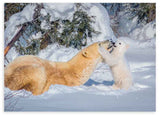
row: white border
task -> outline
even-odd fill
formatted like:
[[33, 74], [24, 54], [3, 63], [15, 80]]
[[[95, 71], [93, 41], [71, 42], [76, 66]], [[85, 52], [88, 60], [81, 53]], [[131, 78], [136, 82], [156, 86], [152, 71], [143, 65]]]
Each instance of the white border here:
[[[2, 114], [6, 114], [6, 112], [4, 112], [4, 106], [3, 87], [3, 66], [3, 60], [4, 54], [3, 56], [4, 46], [3, 48], [4, 40], [4, 14], [3, 16], [4, 8], [4, 3], [8, 3], [9, 2], [13, 3], [17, 2], [26, 3], [31, 3], [42, 2], [49, 3], [53, 2], [58, 3], [77, 2], [98, 3], [96, 2], [101, 3], [136, 3], [134, 2], [141, 3], [146, 3], [144, 2], [151, 3], [156, 3], [156, 40], [156, 112], [106, 112], [108, 113], [104, 112], [75, 112], [58, 112], [51, 113], [53, 112], [47, 112], [47, 114], [65, 114], [63, 115], [70, 114], [68, 115], [75, 114], [92, 114], [90, 115], [97, 114], [110, 114], [117, 115], [122, 114], [126, 115], [130, 114], [143, 115], [150, 114], [159, 115], [160, 113], [160, 89], [159, 91], [160, 85], [160, 73], [159, 75], [160, 69], [160, 37], [160, 2], [157, 0], [86, 0], [48, 0], [28, 0], [0, 0], [0, 34], [1, 32], [0, 41], [0, 65], [1, 63], [0, 70], [0, 82], [1, 80], [0, 85], [0, 113]], [[11, 114], [25, 114], [29, 112], [27, 112], [11, 112]], [[30, 112], [29, 114], [33, 114], [37, 113], [40, 114], [44, 114], [44, 112], [36, 112], [32, 113]], [[10, 114], [10, 112], [7, 112], [7, 114]]]
[[52, 3], [50, 2], [54, 3], [52, 2], [57, 3], [68, 3], [66, 2], [75, 3], [75, 2], [78, 3], [76, 2], [80, 3], [78, 2], [85, 3], [114, 3], [112, 2], [117, 3], [136, 3], [134, 2], [139, 3], [144, 3], [145, 2], [150, 3], [154, 3], [158, 0], [44, 0], [46, 1], [42, 0], [1, 0], [2, 3], [8, 2], [15, 3], [17, 2], [22, 3], [34, 3], [38, 2], [49, 3], [49, 2]]

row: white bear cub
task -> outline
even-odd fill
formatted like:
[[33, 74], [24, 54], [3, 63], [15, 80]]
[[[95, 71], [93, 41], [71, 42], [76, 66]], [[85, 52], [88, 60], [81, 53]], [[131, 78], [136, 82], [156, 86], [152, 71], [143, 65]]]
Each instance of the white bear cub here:
[[129, 89], [132, 85], [132, 77], [128, 67], [127, 66], [126, 62], [125, 61], [124, 55], [127, 50], [129, 46], [130, 45], [128, 45], [124, 42], [121, 40], [117, 40], [117, 42], [115, 43], [113, 51], [110, 53], [102, 47], [99, 48], [99, 52], [102, 56], [104, 59], [105, 63], [107, 63], [109, 65], [112, 72], [113, 77], [114, 81], [113, 88], [116, 89]]

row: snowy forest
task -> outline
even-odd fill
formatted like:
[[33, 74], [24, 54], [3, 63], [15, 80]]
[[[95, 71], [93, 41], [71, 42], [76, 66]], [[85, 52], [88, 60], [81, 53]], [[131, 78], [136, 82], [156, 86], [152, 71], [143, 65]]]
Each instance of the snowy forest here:
[[126, 53], [126, 59], [134, 80], [134, 85], [128, 90], [113, 90], [111, 87], [114, 82], [108, 65], [104, 63], [100, 63], [95, 70], [88, 81], [84, 85], [72, 87], [61, 85], [54, 85], [50, 86], [49, 90], [43, 94], [38, 96], [34, 96], [29, 92], [25, 90], [13, 91], [8, 88], [4, 87], [4, 111], [155, 111], [155, 70], [156, 64], [155, 60], [156, 52], [156, 3], [67, 3], [63, 4], [57, 3], [4, 3], [4, 68], [17, 57], [23, 55], [35, 55], [41, 58], [52, 61], [65, 62], [69, 60], [84, 48], [96, 42], [107, 40], [111, 40], [115, 41], [120, 38], [130, 45], [129, 49]]

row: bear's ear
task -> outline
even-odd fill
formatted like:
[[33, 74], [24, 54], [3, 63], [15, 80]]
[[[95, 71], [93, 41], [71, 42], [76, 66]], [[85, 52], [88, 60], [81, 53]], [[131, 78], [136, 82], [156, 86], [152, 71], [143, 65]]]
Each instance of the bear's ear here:
[[85, 51], [82, 51], [82, 55], [87, 58], [89, 57], [88, 54], [87, 50], [83, 50]]
[[101, 44], [103, 43], [98, 43], [99, 46], [103, 45]]

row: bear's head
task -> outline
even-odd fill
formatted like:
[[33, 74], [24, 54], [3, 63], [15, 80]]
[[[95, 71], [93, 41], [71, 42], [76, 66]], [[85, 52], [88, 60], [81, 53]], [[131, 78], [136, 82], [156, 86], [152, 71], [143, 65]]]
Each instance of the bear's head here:
[[113, 54], [121, 56], [122, 55], [123, 56], [125, 52], [126, 52], [129, 47], [128, 43], [127, 45], [123, 40], [119, 40], [119, 38], [113, 46], [114, 46], [113, 52], [110, 54]]
[[106, 50], [111, 51], [113, 47], [111, 46], [113, 46], [113, 42], [112, 42], [108, 40], [105, 41], [97, 42], [93, 44], [82, 50], [82, 56], [86, 58], [94, 58], [101, 57], [101, 55], [100, 55], [98, 50], [100, 46], [101, 47], [104, 47]]

